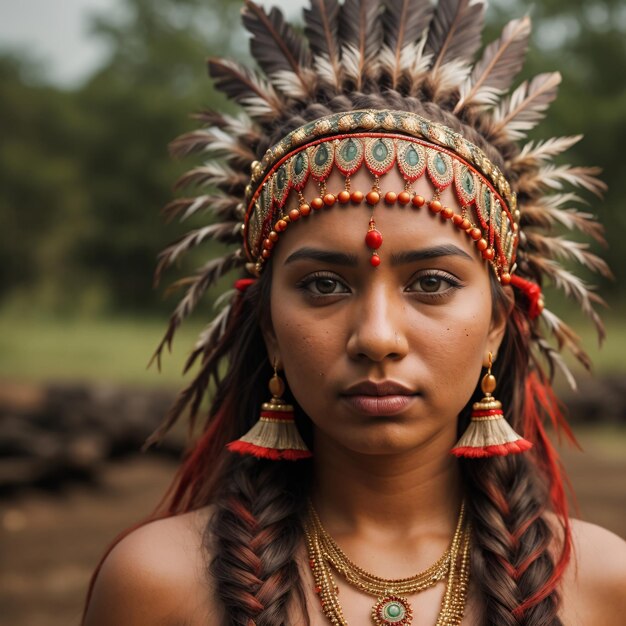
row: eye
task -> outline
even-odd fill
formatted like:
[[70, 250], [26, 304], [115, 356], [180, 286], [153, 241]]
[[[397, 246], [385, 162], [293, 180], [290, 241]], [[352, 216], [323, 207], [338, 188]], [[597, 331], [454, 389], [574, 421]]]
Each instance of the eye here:
[[307, 296], [314, 297], [319, 297], [330, 296], [349, 293], [349, 290], [343, 282], [333, 275], [321, 274], [313, 274], [300, 281], [297, 285], [298, 288], [303, 290]]
[[460, 281], [450, 274], [443, 272], [428, 271], [416, 276], [411, 285], [412, 289], [408, 289], [423, 295], [441, 296], [446, 295], [452, 291], [461, 287]]

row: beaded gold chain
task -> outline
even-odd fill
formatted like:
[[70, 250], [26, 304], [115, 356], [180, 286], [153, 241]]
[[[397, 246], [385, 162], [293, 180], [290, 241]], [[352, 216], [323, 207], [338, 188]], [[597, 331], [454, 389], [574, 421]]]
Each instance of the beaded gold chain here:
[[377, 601], [372, 610], [372, 620], [378, 626], [409, 626], [412, 621], [412, 609], [405, 595], [428, 589], [447, 577], [447, 584], [436, 626], [459, 626], [463, 617], [469, 579], [469, 559], [470, 537], [469, 526], [465, 521], [465, 508], [462, 504], [457, 525], [450, 546], [439, 560], [426, 570], [410, 577], [399, 579], [384, 579], [365, 571], [350, 560], [323, 527], [314, 507], [309, 502], [309, 515], [305, 525], [310, 564], [323, 611], [332, 625], [347, 626], [338, 598], [338, 589], [333, 576], [333, 569], [341, 575], [348, 583], [366, 594], [376, 597]]

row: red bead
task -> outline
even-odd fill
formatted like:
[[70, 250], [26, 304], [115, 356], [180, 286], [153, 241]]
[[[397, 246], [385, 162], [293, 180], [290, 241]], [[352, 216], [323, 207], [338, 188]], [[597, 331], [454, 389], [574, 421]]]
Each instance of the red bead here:
[[275, 243], [268, 238], [266, 238], [263, 243], [263, 247], [267, 249], [272, 249]]
[[324, 205], [324, 201], [321, 197], [317, 197], [312, 200], [310, 204], [311, 206], [314, 210], [318, 210], [322, 209]]
[[416, 194], [412, 199], [412, 205], [417, 208], [422, 207], [425, 203], [425, 199], [422, 195]]
[[469, 237], [470, 236], [473, 240], [478, 241], [482, 236], [482, 235], [481, 231], [477, 228], [472, 228], [468, 230]]
[[262, 257], [265, 259], [268, 259], [271, 255], [271, 251], [267, 249], [263, 249], [262, 253]]
[[287, 227], [287, 223], [285, 220], [281, 219], [276, 222], [275, 227], [275, 231], [280, 232], [284, 231]]
[[289, 217], [291, 221], [297, 221], [300, 217], [300, 211], [297, 209], [293, 209], [289, 211]]
[[440, 213], [443, 207], [440, 201], [436, 200], [432, 200], [429, 204], [429, 209], [434, 213]]
[[310, 205], [306, 204], [302, 204], [301, 206], [300, 204], [299, 210], [302, 216], [306, 216], [310, 214], [311, 210], [311, 209]]
[[460, 226], [463, 220], [462, 216], [458, 214], [454, 214], [452, 217], [453, 224], [456, 226]]
[[362, 202], [364, 198], [364, 196], [363, 192], [359, 191], [353, 191], [351, 195], [351, 199], [353, 203], [358, 204]]
[[444, 207], [441, 212], [442, 219], [443, 218], [448, 219], [452, 218], [454, 214], [453, 210], [448, 207]]
[[383, 239], [382, 235], [377, 229], [372, 229], [367, 232], [365, 240], [368, 247], [372, 249], [378, 249], [382, 245]]
[[409, 203], [411, 199], [409, 192], [405, 191], [404, 191], [398, 194], [398, 201], [401, 205], [405, 205]]
[[371, 265], [375, 267], [379, 266], [381, 261], [379, 256], [376, 254], [374, 254], [370, 259], [370, 261]]
[[495, 251], [491, 248], [485, 249], [482, 253], [483, 258], [487, 260], [493, 260], [495, 256]]
[[385, 202], [390, 205], [395, 203], [398, 197], [396, 193], [392, 191], [390, 191], [385, 194]]
[[269, 235], [268, 233], [268, 238], [274, 242], [278, 241], [279, 237], [277, 232], [273, 231], [270, 231]]
[[380, 194], [376, 191], [372, 190], [366, 195], [366, 200], [368, 204], [373, 205], [377, 204], [379, 202], [380, 198]]
[[336, 201], [336, 198], [334, 194], [329, 193], [324, 196], [323, 201], [325, 205], [329, 207], [334, 205]]
[[477, 245], [478, 250], [482, 252], [482, 251], [486, 250], [488, 246], [488, 242], [483, 238], [482, 238], [478, 240], [476, 245]]
[[344, 190], [345, 191], [341, 191], [338, 195], [338, 199], [341, 204], [345, 204], [349, 202], [351, 198], [351, 194], [348, 191]]
[[510, 273], [506, 272], [505, 272], [501, 274], [500, 279], [501, 284], [505, 285], [509, 285], [511, 281], [511, 277]]
[[470, 221], [466, 218], [463, 218], [463, 219], [460, 225], [460, 228], [464, 230], [468, 230], [469, 229], [471, 225]]

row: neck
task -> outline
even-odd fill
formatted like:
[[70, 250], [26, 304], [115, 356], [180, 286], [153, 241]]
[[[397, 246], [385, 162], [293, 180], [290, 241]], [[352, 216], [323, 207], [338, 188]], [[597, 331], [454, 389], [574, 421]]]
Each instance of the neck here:
[[447, 536], [454, 531], [460, 508], [462, 493], [458, 462], [449, 452], [449, 442], [434, 440], [416, 450], [390, 455], [370, 455], [354, 452], [330, 440], [321, 433], [315, 433], [315, 476], [313, 488], [313, 502], [324, 523], [339, 533], [344, 534], [382, 530], [388, 535], [409, 536], [431, 532], [435, 527]]

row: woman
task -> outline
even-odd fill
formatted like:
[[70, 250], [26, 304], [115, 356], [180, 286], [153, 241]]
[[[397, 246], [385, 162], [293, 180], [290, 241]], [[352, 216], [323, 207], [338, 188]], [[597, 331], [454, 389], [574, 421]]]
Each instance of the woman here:
[[625, 544], [610, 532], [569, 518], [557, 458], [543, 428], [546, 420], [570, 433], [559, 414], [544, 368], [566, 367], [544, 333], [545, 329], [587, 365], [588, 360], [570, 329], [544, 307], [540, 284], [549, 279], [574, 298], [602, 331], [592, 304], [599, 299], [556, 261], [567, 256], [603, 273], [609, 270], [582, 246], [549, 232], [556, 223], [602, 238], [594, 218], [566, 207], [572, 195], [550, 192], [568, 183], [599, 193], [603, 189], [590, 168], [554, 168], [549, 161], [578, 138], [560, 138], [517, 146], [556, 95], [559, 74], [542, 74], [505, 95], [522, 63], [530, 31], [528, 18], [513, 20], [473, 67], [470, 62], [479, 47], [484, 4], [446, 0], [436, 6], [417, 0], [315, 0], [305, 14], [306, 40], [289, 26], [275, 8], [269, 14], [248, 1], [243, 15], [254, 55], [267, 78], [230, 61], [210, 60], [210, 70], [218, 88], [245, 107], [248, 117], [234, 118], [210, 111], [201, 115], [208, 127], [177, 140], [174, 152], [206, 151], [212, 160], [184, 176], [182, 183], [208, 186], [208, 194], [174, 201], [167, 213], [185, 218], [206, 208], [221, 220], [188, 235], [161, 254], [157, 277], [182, 253], [209, 238], [235, 245], [234, 251], [200, 268], [175, 312], [156, 359], [209, 285], [232, 268], [245, 269], [224, 309], [200, 337], [187, 367], [200, 360], [199, 375], [182, 393], [155, 439], [160, 438], [189, 405], [193, 422], [210, 380], [215, 384], [208, 420], [157, 515], [115, 544], [96, 574], [84, 620], [85, 625], [133, 624], [622, 624], [625, 606]]

